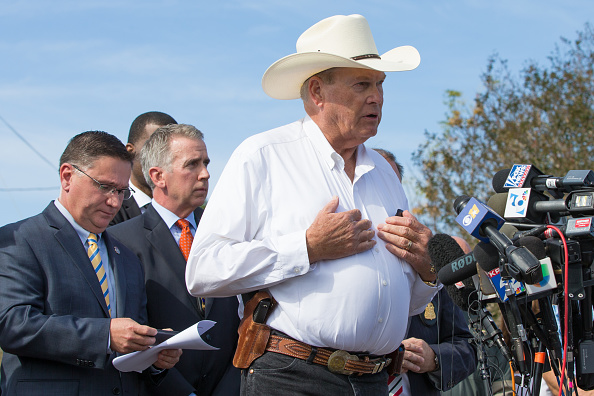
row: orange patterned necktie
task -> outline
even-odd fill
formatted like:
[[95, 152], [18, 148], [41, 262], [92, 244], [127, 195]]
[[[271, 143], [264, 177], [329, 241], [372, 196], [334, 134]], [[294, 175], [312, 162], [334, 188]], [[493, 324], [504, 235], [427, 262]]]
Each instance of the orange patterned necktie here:
[[[178, 219], [174, 224], [182, 230], [179, 242], [179, 246], [182, 253], [187, 263], [193, 240], [193, 236], [191, 232], [190, 225], [189, 221], [185, 219]], [[205, 309], [205, 299], [198, 297], [197, 299], [199, 308], [204, 315]]]
[[187, 263], [193, 240], [193, 236], [191, 232], [190, 225], [189, 221], [185, 219], [178, 219], [175, 224], [182, 230], [179, 242], [179, 247]]

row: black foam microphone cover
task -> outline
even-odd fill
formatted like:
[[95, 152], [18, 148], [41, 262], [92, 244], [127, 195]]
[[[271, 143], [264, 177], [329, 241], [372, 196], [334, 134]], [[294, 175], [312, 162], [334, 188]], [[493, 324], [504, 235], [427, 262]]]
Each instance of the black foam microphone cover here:
[[465, 281], [465, 287], [459, 288], [455, 285], [451, 285], [445, 286], [448, 294], [455, 304], [459, 307], [464, 311], [468, 311], [470, 304], [472, 300], [476, 300], [477, 296], [476, 294], [472, 294], [476, 292], [476, 290], [473, 285], [468, 286]]
[[538, 260], [542, 260], [546, 257], [546, 253], [544, 244], [541, 239], [535, 236], [524, 236], [519, 239], [517, 245], [526, 247]]
[[499, 254], [497, 248], [493, 245], [489, 243], [481, 242], [476, 245], [473, 251], [477, 262], [483, 270], [488, 272], [494, 269], [499, 267]]
[[436, 234], [428, 241], [428, 252], [432, 263], [437, 272], [446, 265], [464, 255], [464, 252], [457, 242], [450, 236], [446, 234]]
[[508, 191], [503, 187], [511, 170], [511, 168], [507, 168], [509, 169], [504, 169], [499, 171], [493, 176], [492, 183], [493, 190], [497, 193], [503, 193]]

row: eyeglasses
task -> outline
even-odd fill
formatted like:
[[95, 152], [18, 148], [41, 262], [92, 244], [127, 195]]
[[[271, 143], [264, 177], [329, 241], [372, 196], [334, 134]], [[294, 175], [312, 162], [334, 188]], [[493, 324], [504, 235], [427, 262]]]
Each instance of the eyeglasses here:
[[102, 183], [97, 180], [83, 171], [77, 166], [73, 164], [71, 164], [74, 168], [95, 182], [99, 191], [106, 195], [115, 195], [116, 193], [120, 196], [125, 200], [129, 199], [135, 191], [131, 188], [125, 188], [119, 189], [114, 186], [107, 184]]

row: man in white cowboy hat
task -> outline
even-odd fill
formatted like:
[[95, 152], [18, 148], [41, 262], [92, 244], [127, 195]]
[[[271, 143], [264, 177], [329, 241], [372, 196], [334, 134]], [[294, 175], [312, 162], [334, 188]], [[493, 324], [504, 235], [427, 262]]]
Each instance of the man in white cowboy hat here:
[[379, 56], [366, 18], [359, 15], [326, 18], [305, 31], [297, 41], [297, 52], [274, 63], [265, 73], [262, 82], [264, 91], [275, 99], [302, 99], [307, 116], [297, 122], [248, 138], [234, 152], [220, 178], [198, 227], [186, 269], [186, 283], [191, 294], [203, 296], [220, 297], [265, 290], [272, 296], [272, 308], [263, 316], [272, 333], [260, 351], [239, 349], [238, 354], [254, 356], [264, 353], [242, 372], [242, 393], [248, 395], [283, 394], [387, 395], [387, 356], [398, 348], [405, 335], [408, 317], [421, 312], [437, 290], [426, 246], [432, 234], [407, 211], [408, 203], [402, 187], [390, 165], [376, 152], [365, 147], [363, 142], [376, 134], [382, 111], [384, 72], [412, 70], [418, 66], [421, 57], [412, 46], [399, 47]]

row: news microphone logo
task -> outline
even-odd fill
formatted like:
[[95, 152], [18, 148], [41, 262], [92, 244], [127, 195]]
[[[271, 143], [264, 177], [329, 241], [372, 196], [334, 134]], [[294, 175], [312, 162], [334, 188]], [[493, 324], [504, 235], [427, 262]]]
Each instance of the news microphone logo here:
[[523, 186], [525, 182], [532, 167], [531, 165], [514, 164], [507, 178], [503, 187], [506, 188], [518, 188]]
[[489, 238], [485, 235], [481, 235], [480, 226], [486, 222], [488, 222], [496, 228], [499, 229], [503, 224], [505, 220], [487, 206], [475, 198], [471, 198], [459, 213], [456, 219], [457, 223], [461, 225], [469, 234], [478, 239], [487, 243], [489, 242]]
[[527, 213], [528, 203], [529, 202], [531, 189], [529, 188], [511, 188], [508, 192], [504, 216], [506, 218], [525, 218]]
[[480, 211], [476, 205], [477, 204], [473, 205], [469, 212], [463, 219], [463, 226], [469, 226], [476, 217], [477, 213], [478, 215]]
[[553, 268], [551, 261], [549, 257], [544, 257], [546, 258], [540, 260], [542, 270], [543, 274], [543, 280], [538, 283], [532, 285], [528, 284], [525, 285], [526, 289], [528, 295], [548, 290], [552, 290], [557, 288], [557, 284]]
[[[502, 278], [499, 267], [487, 272], [487, 275], [493, 286], [500, 300], [500, 301], [504, 302], [508, 300], [508, 296], [506, 295], [505, 290], [506, 281]], [[513, 278], [509, 280], [509, 285], [516, 295], [520, 294], [526, 290], [523, 283]]]

